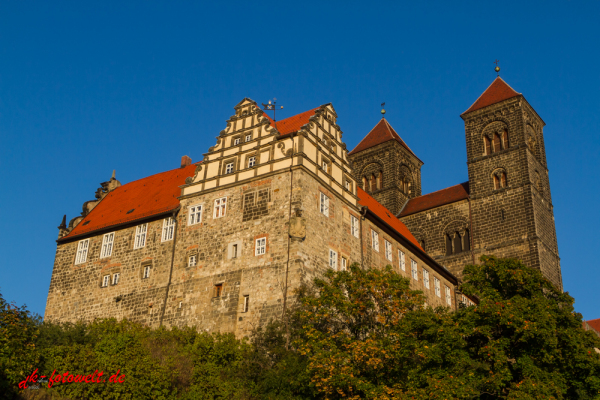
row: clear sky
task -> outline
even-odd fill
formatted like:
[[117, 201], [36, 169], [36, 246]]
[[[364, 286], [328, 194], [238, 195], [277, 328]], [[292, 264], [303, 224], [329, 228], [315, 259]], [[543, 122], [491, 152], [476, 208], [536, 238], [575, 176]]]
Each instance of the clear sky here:
[[371, 2], [333, 1], [272, 2], [56, 2], [4, 1], [0, 3], [0, 219], [0, 290], [4, 297], [43, 315], [53, 265], [59, 224], [64, 213], [69, 220], [79, 214], [84, 201], [93, 199], [100, 182], [110, 179], [113, 168], [122, 183], [178, 167], [184, 153], [199, 161], [234, 112], [233, 106], [246, 96], [262, 103], [274, 97], [285, 107], [280, 119], [329, 102], [334, 106], [349, 150], [380, 120], [380, 103], [386, 102], [386, 118], [425, 164], [422, 169], [423, 194], [468, 180], [464, 126], [460, 116], [495, 78], [493, 60], [500, 59], [501, 76], [531, 104], [546, 123], [544, 134], [565, 290], [576, 298], [576, 308], [587, 319], [600, 318], [600, 269], [597, 264], [598, 226], [600, 115], [600, 2], [482, 1]]

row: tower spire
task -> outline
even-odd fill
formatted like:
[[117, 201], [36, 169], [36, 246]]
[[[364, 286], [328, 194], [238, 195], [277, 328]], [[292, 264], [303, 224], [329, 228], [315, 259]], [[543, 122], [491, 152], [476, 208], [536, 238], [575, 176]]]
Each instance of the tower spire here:
[[497, 58], [494, 63], [496, 64], [496, 65], [495, 69], [494, 69], [497, 74], [498, 78], [499, 77], [500, 67], [498, 65], [499, 61]]
[[382, 110], [381, 108], [382, 119], [385, 119], [385, 115], [386, 111], [384, 108], [385, 106], [385, 102], [384, 102], [380, 104], [382, 105], [381, 106]]

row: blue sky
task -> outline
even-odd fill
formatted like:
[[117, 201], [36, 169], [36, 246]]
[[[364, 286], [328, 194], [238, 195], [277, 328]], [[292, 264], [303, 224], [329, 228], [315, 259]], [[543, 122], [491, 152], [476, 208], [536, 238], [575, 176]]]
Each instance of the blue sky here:
[[460, 116], [495, 78], [493, 60], [500, 59], [501, 76], [528, 100], [547, 124], [544, 133], [565, 289], [576, 299], [576, 308], [587, 319], [600, 318], [600, 269], [596, 265], [596, 230], [600, 222], [596, 205], [600, 190], [596, 184], [599, 167], [600, 85], [600, 24], [600, 2], [441, 2], [233, 2], [4, 2], [0, 3], [0, 166], [1, 170], [0, 291], [4, 297], [43, 315], [52, 270], [59, 224], [64, 213], [69, 220], [78, 214], [84, 201], [93, 199], [100, 182], [108, 180], [114, 168], [122, 183], [179, 166], [181, 156], [187, 154], [197, 162], [212, 144], [236, 105], [245, 96], [262, 103], [274, 97], [285, 107], [280, 119], [329, 102], [334, 104], [347, 146], [352, 149], [379, 120], [380, 103], [386, 101], [387, 119], [425, 164], [422, 170], [423, 194], [467, 180], [464, 126]]

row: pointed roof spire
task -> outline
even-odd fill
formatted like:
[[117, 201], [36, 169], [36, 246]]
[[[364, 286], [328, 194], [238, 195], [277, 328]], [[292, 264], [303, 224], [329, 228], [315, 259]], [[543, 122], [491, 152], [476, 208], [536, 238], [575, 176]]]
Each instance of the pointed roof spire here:
[[115, 177], [116, 170], [113, 170], [111, 178], [111, 180], [117, 179]]
[[347, 154], [351, 155], [386, 142], [391, 140], [395, 140], [412, 154], [416, 157], [414, 153], [400, 137], [385, 118], [382, 118], [376, 125], [361, 141], [353, 150]]
[[522, 95], [523, 94], [517, 92], [506, 83], [503, 79], [498, 76], [492, 83], [471, 106], [470, 108], [461, 114], [462, 115], [472, 112], [508, 99], [514, 97]]
[[59, 224], [58, 229], [66, 229], [67, 225], [66, 227], [66, 214], [65, 214], [62, 219], [62, 221], [60, 225]]

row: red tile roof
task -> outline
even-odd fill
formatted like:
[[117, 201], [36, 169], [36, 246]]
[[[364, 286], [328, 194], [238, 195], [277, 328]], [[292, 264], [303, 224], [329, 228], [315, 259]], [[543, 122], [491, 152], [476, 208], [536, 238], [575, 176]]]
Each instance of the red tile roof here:
[[178, 198], [182, 192], [179, 186], [184, 184], [186, 178], [194, 175], [197, 163], [188, 166], [160, 173], [122, 185], [109, 193], [96, 206], [70, 233], [59, 240], [65, 240], [101, 229], [168, 212], [177, 208], [180, 204]]
[[600, 334], [600, 317], [599, 319], [589, 320], [590, 321], [585, 321], [589, 327], [590, 327]]
[[468, 181], [457, 185], [421, 196], [409, 200], [399, 215], [400, 218], [422, 211], [448, 204], [458, 201], [466, 199], [469, 197], [469, 185]]
[[276, 122], [276, 124], [266, 113], [264, 114], [269, 120], [271, 126], [276, 128], [280, 133], [282, 135], [286, 135], [297, 131], [303, 126], [309, 122], [309, 118], [315, 114], [315, 113], [320, 107], [312, 109]]
[[375, 200], [375, 199], [360, 188], [357, 188], [357, 195], [359, 198], [359, 204], [363, 206], [367, 206], [369, 210], [370, 210], [382, 220], [384, 221], [401, 235], [407, 239], [416, 246], [422, 250], [422, 248], [416, 239], [404, 224], [397, 218], [385, 207]]
[[391, 140], [395, 140], [412, 154], [416, 156], [412, 151], [400, 137], [387, 121], [385, 118], [382, 118], [375, 126], [348, 155], [351, 155]]
[[501, 78], [497, 77], [492, 83], [471, 106], [470, 108], [460, 115], [462, 115], [477, 110], [481, 109], [488, 106], [508, 99], [517, 96], [522, 95], [513, 89]]

